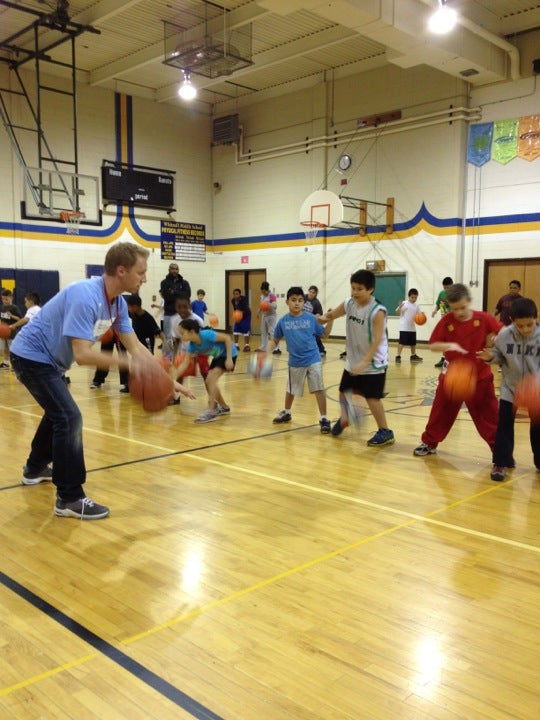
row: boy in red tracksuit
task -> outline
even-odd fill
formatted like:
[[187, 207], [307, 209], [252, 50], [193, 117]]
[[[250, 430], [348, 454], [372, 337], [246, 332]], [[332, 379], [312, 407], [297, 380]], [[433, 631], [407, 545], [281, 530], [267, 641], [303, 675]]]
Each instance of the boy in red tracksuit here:
[[470, 292], [466, 286], [456, 283], [447, 290], [447, 301], [451, 310], [440, 319], [430, 338], [430, 350], [444, 353], [445, 363], [441, 373], [427, 425], [421, 439], [421, 443], [414, 451], [413, 455], [422, 456], [434, 454], [439, 443], [443, 441], [453, 426], [461, 406], [463, 402], [450, 399], [444, 391], [445, 374], [449, 364], [460, 358], [466, 358], [475, 362], [477, 373], [477, 382], [474, 396], [465, 403], [472, 419], [480, 435], [493, 450], [497, 428], [498, 404], [494, 390], [493, 376], [490, 367], [476, 355], [493, 342], [494, 338], [503, 325], [490, 314], [472, 309]]

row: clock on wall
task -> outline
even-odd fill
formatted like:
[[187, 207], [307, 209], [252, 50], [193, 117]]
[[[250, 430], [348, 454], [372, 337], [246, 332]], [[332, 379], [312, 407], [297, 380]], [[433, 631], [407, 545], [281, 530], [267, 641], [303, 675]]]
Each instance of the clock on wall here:
[[340, 170], [344, 171], [349, 169], [351, 165], [352, 161], [352, 160], [351, 156], [347, 154], [344, 154], [340, 156], [338, 163]]

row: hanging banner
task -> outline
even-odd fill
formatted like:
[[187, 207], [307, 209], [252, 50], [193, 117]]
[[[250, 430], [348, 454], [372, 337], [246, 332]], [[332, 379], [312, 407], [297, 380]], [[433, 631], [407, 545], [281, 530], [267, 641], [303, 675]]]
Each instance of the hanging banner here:
[[518, 141], [518, 157], [531, 161], [540, 157], [540, 115], [533, 115], [520, 118], [518, 132], [519, 136]]
[[517, 156], [518, 148], [518, 134], [519, 119], [508, 119], [494, 122], [492, 147], [491, 152], [492, 159], [502, 164], [506, 164]]
[[468, 153], [467, 158], [469, 162], [477, 166], [481, 166], [488, 162], [490, 158], [493, 132], [493, 123], [483, 123], [479, 124], [472, 124], [469, 130]]

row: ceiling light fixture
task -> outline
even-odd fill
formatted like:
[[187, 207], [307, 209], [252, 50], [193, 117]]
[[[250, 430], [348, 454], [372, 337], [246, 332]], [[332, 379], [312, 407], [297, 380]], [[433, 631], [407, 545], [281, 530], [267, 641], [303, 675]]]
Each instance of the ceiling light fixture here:
[[184, 79], [178, 90], [178, 95], [183, 99], [189, 101], [195, 99], [197, 95], [197, 89], [192, 85], [191, 78], [189, 70], [183, 70]]
[[453, 30], [457, 22], [457, 12], [452, 8], [447, 5], [447, 0], [438, 0], [439, 4], [438, 8], [430, 17], [428, 21], [428, 27], [429, 31], [435, 34], [447, 34]]

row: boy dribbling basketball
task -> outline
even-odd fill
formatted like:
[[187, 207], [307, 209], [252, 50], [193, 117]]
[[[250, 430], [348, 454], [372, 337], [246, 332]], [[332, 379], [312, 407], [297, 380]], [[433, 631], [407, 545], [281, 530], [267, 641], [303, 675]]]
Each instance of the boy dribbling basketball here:
[[465, 357], [476, 366], [477, 376], [476, 387], [472, 396], [465, 401], [471, 417], [481, 437], [493, 448], [497, 424], [497, 401], [494, 390], [493, 376], [490, 368], [477, 356], [492, 340], [502, 327], [501, 323], [489, 313], [472, 310], [471, 305], [472, 299], [466, 285], [455, 283], [447, 289], [447, 301], [451, 311], [443, 316], [434, 329], [430, 338], [430, 347], [432, 351], [444, 353], [444, 366], [440, 375], [428, 422], [421, 438], [421, 443], [413, 451], [414, 456], [425, 456], [436, 453], [438, 444], [443, 441], [454, 424], [462, 404], [462, 399], [453, 399], [444, 391], [445, 375], [449, 364]]

